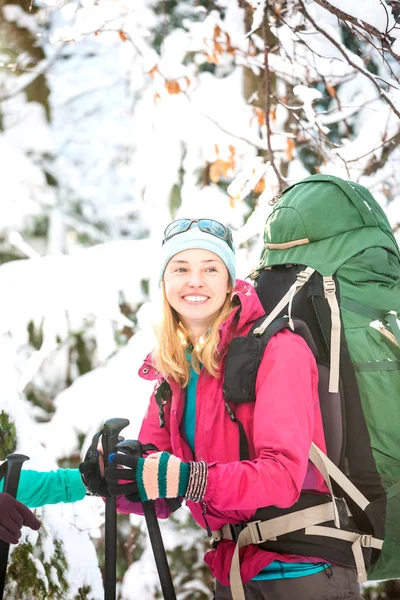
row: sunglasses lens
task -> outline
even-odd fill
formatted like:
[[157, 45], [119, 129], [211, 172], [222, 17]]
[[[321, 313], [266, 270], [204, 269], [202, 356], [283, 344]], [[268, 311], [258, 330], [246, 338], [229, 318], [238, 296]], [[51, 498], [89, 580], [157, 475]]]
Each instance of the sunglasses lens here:
[[199, 226], [202, 230], [218, 237], [225, 240], [227, 230], [222, 224], [216, 221], [208, 219], [199, 219]]
[[165, 230], [164, 235], [164, 239], [168, 239], [170, 237], [183, 232], [187, 230], [191, 222], [189, 219], [180, 219], [169, 224]]

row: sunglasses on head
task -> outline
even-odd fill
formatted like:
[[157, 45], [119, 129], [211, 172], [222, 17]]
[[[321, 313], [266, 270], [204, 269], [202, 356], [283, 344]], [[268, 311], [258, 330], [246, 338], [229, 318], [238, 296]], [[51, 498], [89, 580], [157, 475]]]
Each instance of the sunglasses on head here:
[[196, 223], [201, 232], [210, 234], [226, 242], [231, 249], [234, 250], [232, 234], [230, 229], [216, 220], [210, 219], [178, 219], [169, 224], [164, 231], [164, 235], [163, 244], [173, 237], [190, 229], [193, 223]]

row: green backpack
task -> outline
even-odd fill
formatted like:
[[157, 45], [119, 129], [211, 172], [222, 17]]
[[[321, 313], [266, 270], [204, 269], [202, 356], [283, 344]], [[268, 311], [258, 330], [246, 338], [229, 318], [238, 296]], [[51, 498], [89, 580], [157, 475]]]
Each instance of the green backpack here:
[[[368, 533], [358, 541], [363, 547], [372, 546], [372, 557], [367, 571], [368, 579], [392, 579], [400, 577], [400, 335], [397, 317], [400, 313], [400, 251], [384, 212], [368, 190], [359, 184], [328, 175], [313, 175], [295, 184], [283, 192], [267, 221], [264, 236], [265, 245], [254, 276], [256, 289], [268, 316], [252, 333], [260, 336], [280, 317], [285, 314], [294, 331], [293, 320], [299, 317], [308, 325], [320, 355], [320, 361], [328, 366], [329, 395], [340, 395], [342, 422], [340, 455], [332, 461], [319, 454], [309, 457], [332, 484], [335, 495], [344, 494], [359, 529]], [[360, 581], [367, 579], [358, 564], [355, 556]], [[324, 420], [324, 429], [333, 427]], [[324, 533], [316, 528], [322, 536], [335, 534]]]

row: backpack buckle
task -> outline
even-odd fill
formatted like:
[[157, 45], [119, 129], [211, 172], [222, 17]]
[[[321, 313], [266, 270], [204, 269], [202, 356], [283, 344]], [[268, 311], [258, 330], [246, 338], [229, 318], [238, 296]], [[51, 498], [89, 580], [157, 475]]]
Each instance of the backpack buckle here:
[[259, 526], [262, 522], [261, 520], [258, 520], [247, 523], [246, 527], [250, 530], [251, 543], [255, 544], [259, 544], [265, 542], [266, 538], [264, 539], [260, 530]]
[[323, 280], [324, 280], [323, 284], [325, 295], [329, 295], [337, 293], [336, 292], [336, 285], [332, 277], [326, 278], [324, 276]]
[[298, 282], [302, 284], [303, 285], [308, 282], [308, 281], [310, 278], [310, 273], [303, 270], [298, 273], [296, 278]]
[[362, 547], [369, 548], [373, 547], [372, 546], [372, 535], [365, 534], [361, 536], [361, 543]]

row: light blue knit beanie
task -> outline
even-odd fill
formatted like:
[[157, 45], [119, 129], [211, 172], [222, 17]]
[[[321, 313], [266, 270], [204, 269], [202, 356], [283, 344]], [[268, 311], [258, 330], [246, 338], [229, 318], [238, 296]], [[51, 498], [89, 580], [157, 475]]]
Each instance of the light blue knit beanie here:
[[190, 228], [185, 232], [176, 234], [164, 243], [161, 250], [161, 259], [160, 282], [162, 279], [167, 265], [171, 258], [180, 252], [191, 249], [203, 249], [214, 253], [223, 261], [228, 271], [233, 286], [235, 286], [236, 279], [235, 260], [235, 256], [234, 252], [230, 247], [227, 242], [211, 234], [201, 231], [198, 227], [197, 223], [193, 223]]

